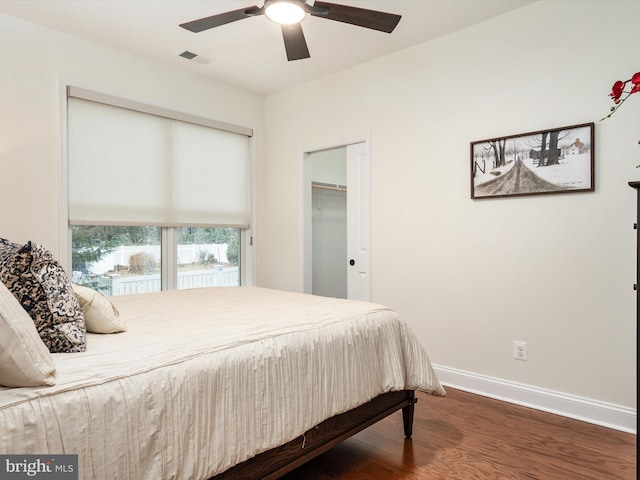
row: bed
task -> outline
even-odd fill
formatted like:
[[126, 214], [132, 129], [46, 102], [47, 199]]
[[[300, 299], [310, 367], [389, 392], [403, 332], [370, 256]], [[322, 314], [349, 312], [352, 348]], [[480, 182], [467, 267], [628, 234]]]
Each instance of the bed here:
[[382, 305], [252, 287], [225, 287], [173, 291], [109, 298], [127, 331], [113, 334], [87, 333], [84, 352], [50, 354], [55, 364], [55, 385], [0, 389], [0, 454], [78, 454], [80, 479], [171, 479], [276, 478], [389, 414], [402, 409], [406, 436], [411, 436], [415, 390], [445, 396], [423, 347], [400, 314]]

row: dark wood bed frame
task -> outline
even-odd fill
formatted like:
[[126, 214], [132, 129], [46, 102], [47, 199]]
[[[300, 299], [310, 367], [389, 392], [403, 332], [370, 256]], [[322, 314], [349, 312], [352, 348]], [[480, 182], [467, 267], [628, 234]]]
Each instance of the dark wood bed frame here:
[[247, 480], [274, 480], [294, 469], [396, 411], [402, 409], [405, 437], [410, 438], [412, 434], [414, 407], [417, 400], [414, 390], [404, 390], [385, 393], [362, 405], [342, 414], [329, 418], [299, 437], [285, 444], [262, 453], [214, 477], [210, 480], [242, 479]]

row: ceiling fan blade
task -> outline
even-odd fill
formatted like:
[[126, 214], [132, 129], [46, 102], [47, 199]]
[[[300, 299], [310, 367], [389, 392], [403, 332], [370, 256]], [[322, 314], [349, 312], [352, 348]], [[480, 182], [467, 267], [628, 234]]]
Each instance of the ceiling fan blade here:
[[399, 15], [355, 7], [348, 6], [319, 1], [315, 1], [313, 6], [328, 10], [328, 13], [317, 13], [313, 11], [309, 11], [310, 15], [350, 24], [383, 32], [390, 33], [394, 30], [402, 17]]
[[261, 9], [256, 6], [252, 7], [244, 8], [219, 14], [180, 24], [179, 26], [192, 32], [196, 33], [233, 22], [254, 16], [261, 13]]
[[301, 59], [310, 58], [309, 51], [307, 45], [300, 23], [296, 23], [298, 24], [282, 25], [281, 26], [288, 61], [300, 60]]

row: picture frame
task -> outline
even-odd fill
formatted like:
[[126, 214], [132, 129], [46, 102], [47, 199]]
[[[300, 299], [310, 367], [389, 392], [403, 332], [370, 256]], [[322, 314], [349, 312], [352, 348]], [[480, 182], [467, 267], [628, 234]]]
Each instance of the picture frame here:
[[594, 124], [593, 122], [471, 142], [471, 199], [480, 199], [513, 196], [584, 192], [594, 192]]

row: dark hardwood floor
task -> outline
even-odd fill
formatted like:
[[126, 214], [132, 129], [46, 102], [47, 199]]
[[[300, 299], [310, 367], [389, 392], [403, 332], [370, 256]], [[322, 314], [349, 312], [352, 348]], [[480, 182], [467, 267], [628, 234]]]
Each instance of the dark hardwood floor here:
[[636, 480], [636, 435], [626, 433], [448, 388], [448, 398], [438, 398], [419, 393], [412, 439], [404, 439], [401, 413], [397, 412], [285, 476], [281, 480], [347, 479], [352, 480], [428, 479], [439, 480], [512, 479], [568, 480]]

